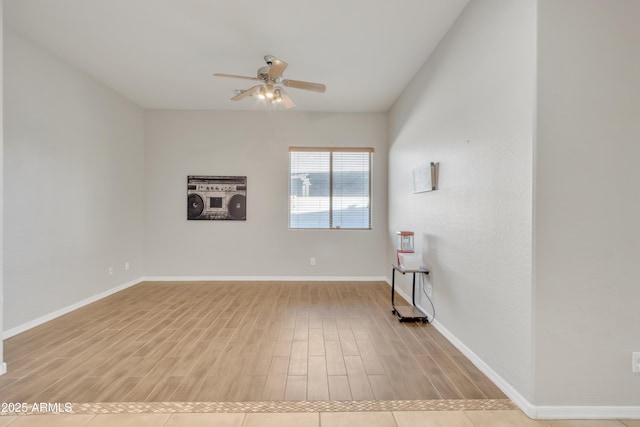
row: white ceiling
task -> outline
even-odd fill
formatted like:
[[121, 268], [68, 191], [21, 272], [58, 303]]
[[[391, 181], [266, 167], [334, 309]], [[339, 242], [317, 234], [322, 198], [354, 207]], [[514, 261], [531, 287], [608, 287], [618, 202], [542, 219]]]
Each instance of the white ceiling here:
[[401, 0], [389, 1], [355, 0], [273, 0], [269, 1], [237, 0], [4, 0], [4, 17], [5, 25], [58, 55], [86, 73], [144, 108], [167, 109], [259, 110], [268, 108], [253, 97], [236, 102], [230, 101], [234, 89], [254, 86], [251, 81], [213, 77], [213, 72], [255, 76], [257, 68], [265, 65], [263, 55], [270, 54], [290, 64], [284, 74], [286, 78], [327, 84], [327, 91], [323, 94], [290, 88], [288, 92], [297, 104], [297, 111], [354, 112], [386, 111], [430, 54], [469, 0]]

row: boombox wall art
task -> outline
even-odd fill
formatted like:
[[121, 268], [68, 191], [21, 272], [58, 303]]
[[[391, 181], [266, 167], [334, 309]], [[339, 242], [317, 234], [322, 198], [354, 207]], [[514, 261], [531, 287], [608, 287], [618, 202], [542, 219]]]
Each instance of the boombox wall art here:
[[246, 206], [247, 176], [188, 176], [187, 183], [187, 220], [246, 220]]

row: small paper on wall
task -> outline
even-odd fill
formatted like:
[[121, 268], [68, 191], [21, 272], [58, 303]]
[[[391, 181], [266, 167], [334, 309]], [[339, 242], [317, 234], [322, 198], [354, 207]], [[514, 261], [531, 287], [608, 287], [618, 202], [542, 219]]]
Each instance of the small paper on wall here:
[[439, 163], [435, 162], [431, 162], [420, 166], [413, 169], [413, 189], [414, 193], [424, 192], [437, 190], [438, 184], [438, 177]]

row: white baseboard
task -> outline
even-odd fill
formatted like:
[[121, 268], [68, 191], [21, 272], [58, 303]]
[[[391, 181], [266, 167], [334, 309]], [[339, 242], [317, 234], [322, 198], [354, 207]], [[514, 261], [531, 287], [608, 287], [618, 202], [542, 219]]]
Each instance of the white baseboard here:
[[3, 332], [3, 339], [7, 339], [20, 333], [49, 321], [89, 304], [132, 286], [141, 282], [143, 278], [139, 278], [90, 297], [83, 300], [30, 321], [16, 327], [10, 329]]
[[[532, 404], [479, 357], [440, 323], [436, 320], [431, 324], [482, 372], [529, 417], [533, 419], [640, 419], [640, 406], [536, 406]], [[409, 303], [412, 299], [401, 288], [396, 286], [395, 291]], [[391, 280], [387, 277], [386, 281], [391, 287]], [[424, 308], [418, 305], [421, 310], [425, 312]]]
[[640, 419], [640, 406], [536, 406], [536, 419], [610, 419], [635, 420]]
[[143, 278], [143, 281], [387, 281], [386, 277], [382, 276], [149, 276]]
[[0, 375], [2, 375], [6, 373], [7, 371], [7, 366], [4, 362], [0, 364]]
[[478, 356], [441, 324], [436, 319], [432, 325], [482, 372], [529, 417], [535, 419], [537, 418], [537, 408], [533, 405], [512, 386], [506, 381]]

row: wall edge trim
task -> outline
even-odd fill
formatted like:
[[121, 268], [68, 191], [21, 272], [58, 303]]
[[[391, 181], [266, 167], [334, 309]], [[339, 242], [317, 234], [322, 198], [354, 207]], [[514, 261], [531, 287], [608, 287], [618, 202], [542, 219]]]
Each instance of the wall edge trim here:
[[3, 339], [7, 339], [47, 322], [75, 310], [104, 298], [125, 289], [142, 282], [142, 278], [138, 278], [125, 283], [77, 302], [40, 317], [4, 331], [2, 335]]
[[386, 281], [386, 277], [382, 276], [144, 276], [141, 281], [149, 282], [184, 281], [382, 281]]
[[640, 419], [640, 406], [541, 406], [536, 406], [537, 419], [545, 420], [548, 419]]
[[[432, 324], [447, 340], [459, 350], [503, 392], [529, 417], [533, 419], [640, 419], [640, 406], [537, 406], [532, 404], [510, 384], [505, 380], [461, 341], [440, 323], [436, 319]], [[411, 297], [397, 286], [395, 291], [407, 301], [411, 301]], [[386, 281], [391, 287], [391, 279], [387, 277]], [[425, 310], [419, 306], [420, 309]]]

